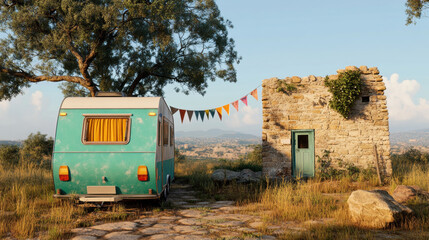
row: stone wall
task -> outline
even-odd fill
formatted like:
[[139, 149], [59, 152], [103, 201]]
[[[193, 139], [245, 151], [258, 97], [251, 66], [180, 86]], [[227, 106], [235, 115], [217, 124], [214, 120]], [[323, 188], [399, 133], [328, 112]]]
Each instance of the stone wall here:
[[[324, 85], [324, 77], [309, 76], [301, 78], [296, 76], [283, 79], [274, 78], [263, 80], [262, 101], [263, 105], [263, 129], [262, 133], [263, 147], [263, 174], [269, 177], [291, 176], [292, 172], [292, 161], [291, 130], [304, 129], [313, 129], [315, 134], [315, 161], [316, 175], [318, 166], [317, 156], [322, 156], [325, 150], [331, 151], [330, 156], [335, 164], [339, 158], [344, 162], [349, 162], [361, 168], [375, 167], [376, 159], [374, 145], [376, 145], [381, 173], [385, 175], [391, 175], [390, 148], [388, 114], [384, 92], [386, 88], [377, 68], [368, 68], [361, 65], [362, 93], [356, 101], [349, 119], [345, 119], [337, 112], [329, 107], [329, 101], [332, 95]], [[279, 80], [293, 85], [297, 88], [295, 92], [285, 93], [277, 90]], [[351, 66], [343, 70], [338, 70], [337, 74], [346, 70], [357, 70], [357, 67]], [[369, 97], [369, 102], [363, 102], [361, 97]], [[329, 79], [337, 79], [339, 75], [330, 75]]]

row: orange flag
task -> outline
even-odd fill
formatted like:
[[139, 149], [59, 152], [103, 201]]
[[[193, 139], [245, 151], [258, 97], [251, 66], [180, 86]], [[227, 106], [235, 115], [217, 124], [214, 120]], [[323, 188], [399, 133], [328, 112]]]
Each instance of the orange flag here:
[[181, 122], [183, 123], [184, 117], [186, 113], [186, 110], [179, 109], [180, 114], [181, 118]]
[[218, 107], [217, 109], [216, 107], [216, 110], [221, 121], [222, 119], [222, 107]]
[[258, 100], [258, 98], [257, 89], [254, 89], [250, 94], [257, 100]]
[[209, 110], [205, 110], [205, 111], [207, 118], [208, 120], [209, 118]]
[[237, 99], [235, 102], [231, 103], [231, 106], [232, 104], [237, 111], [238, 111], [239, 105], [239, 103]]
[[229, 104], [225, 105], [223, 107], [229, 116], [230, 111], [229, 113]]

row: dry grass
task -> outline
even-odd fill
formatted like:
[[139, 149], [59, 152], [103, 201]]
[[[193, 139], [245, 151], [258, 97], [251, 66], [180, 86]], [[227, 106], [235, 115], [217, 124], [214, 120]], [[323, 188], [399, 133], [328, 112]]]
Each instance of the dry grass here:
[[81, 226], [90, 226], [96, 221], [110, 221], [123, 220], [132, 217], [122, 205], [116, 205], [100, 214], [96, 213], [89, 213], [88, 209], [77, 205], [70, 201], [64, 201], [53, 198], [53, 188], [52, 171], [34, 166], [25, 166], [17, 168], [6, 169], [0, 165], [0, 239], [9, 236], [20, 239], [34, 238], [47, 239], [61, 239], [68, 238], [71, 229]]

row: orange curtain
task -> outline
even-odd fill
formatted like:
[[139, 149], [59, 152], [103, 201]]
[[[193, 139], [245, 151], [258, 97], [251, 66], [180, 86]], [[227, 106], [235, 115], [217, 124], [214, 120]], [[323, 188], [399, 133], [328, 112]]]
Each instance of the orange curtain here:
[[87, 142], [121, 142], [126, 141], [127, 118], [87, 118]]

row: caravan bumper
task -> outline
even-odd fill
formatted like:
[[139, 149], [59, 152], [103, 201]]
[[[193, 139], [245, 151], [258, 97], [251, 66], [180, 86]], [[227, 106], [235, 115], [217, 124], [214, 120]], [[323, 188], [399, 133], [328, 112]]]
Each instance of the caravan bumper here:
[[159, 199], [159, 195], [154, 194], [150, 195], [146, 194], [147, 195], [66, 195], [54, 194], [54, 198], [68, 199], [72, 198], [79, 199], [79, 201], [84, 202], [118, 202], [124, 200], [135, 200], [154, 199]]

